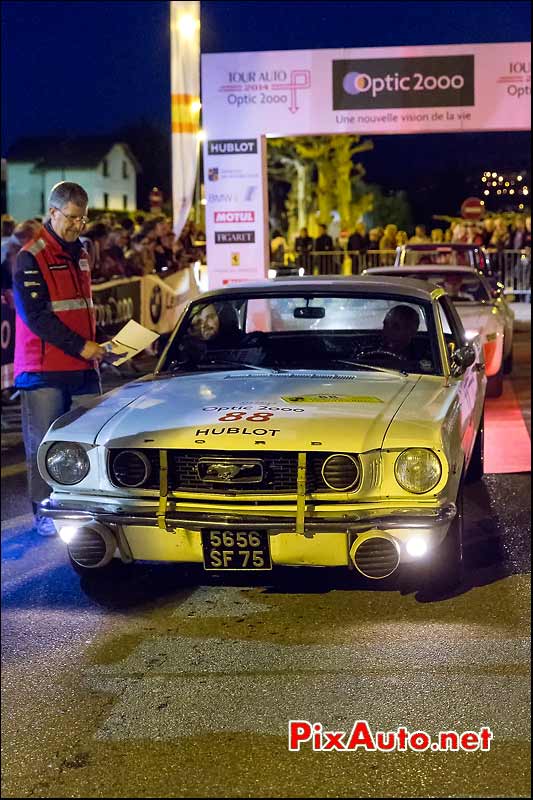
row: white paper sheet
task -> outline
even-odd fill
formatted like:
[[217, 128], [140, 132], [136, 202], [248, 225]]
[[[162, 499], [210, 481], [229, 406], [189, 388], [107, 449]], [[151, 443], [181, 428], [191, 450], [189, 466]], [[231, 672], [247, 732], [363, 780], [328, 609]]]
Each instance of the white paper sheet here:
[[103, 359], [117, 366], [127, 361], [137, 354], [151, 345], [160, 335], [146, 328], [133, 320], [130, 320], [112, 339], [102, 344], [108, 353]]

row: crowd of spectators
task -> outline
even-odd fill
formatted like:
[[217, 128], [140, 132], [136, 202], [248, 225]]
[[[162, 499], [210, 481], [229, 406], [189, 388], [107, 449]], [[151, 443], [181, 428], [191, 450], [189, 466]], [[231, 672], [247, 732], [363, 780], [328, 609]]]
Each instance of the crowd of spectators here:
[[[165, 275], [188, 267], [195, 262], [205, 260], [205, 234], [191, 221], [187, 222], [179, 237], [175, 236], [170, 219], [163, 215], [138, 214], [132, 219], [128, 217], [119, 220], [114, 213], [106, 213], [91, 221], [83, 230], [80, 237], [89, 254], [92, 282], [96, 284], [119, 278], [156, 274]], [[5, 214], [2, 219], [1, 286], [3, 293], [11, 289], [13, 267], [18, 252], [27, 242], [36, 237], [42, 224], [42, 218], [36, 218], [17, 223], [12, 217]]]
[[[320, 225], [317, 238], [310, 237], [307, 228], [301, 229], [291, 248], [279, 230], [273, 234], [271, 242], [271, 261], [276, 267], [293, 259], [307, 272], [319, 261], [320, 272], [338, 272], [340, 265], [339, 253], [365, 254], [371, 251], [391, 251], [406, 243], [418, 244], [431, 243], [471, 243], [498, 250], [521, 250], [531, 247], [531, 217], [518, 213], [514, 215], [488, 216], [482, 222], [452, 221], [446, 228], [435, 227], [428, 234], [424, 225], [416, 225], [411, 236], [393, 224], [369, 229], [362, 223], [358, 223], [348, 235], [333, 238], [325, 225]], [[165, 275], [187, 267], [198, 260], [205, 261], [205, 234], [191, 221], [187, 222], [179, 237], [175, 236], [170, 219], [163, 215], [138, 214], [132, 219], [128, 217], [119, 220], [114, 213], [105, 213], [90, 222], [83, 231], [81, 237], [89, 253], [93, 283], [97, 284], [114, 279], [151, 274]], [[2, 218], [1, 284], [2, 292], [10, 291], [12, 269], [19, 249], [36, 236], [42, 223], [41, 217], [18, 222], [5, 214]]]
[[284, 236], [278, 231], [274, 233], [271, 242], [271, 261], [274, 266], [294, 262], [309, 273], [312, 266], [322, 261], [326, 267], [325, 272], [338, 272], [342, 253], [352, 256], [352, 262], [356, 262], [357, 256], [377, 251], [395, 251], [397, 247], [406, 244], [429, 244], [464, 243], [480, 245], [490, 250], [521, 250], [531, 248], [531, 217], [518, 213], [514, 215], [490, 216], [479, 222], [460, 220], [451, 221], [446, 228], [436, 226], [428, 233], [424, 225], [416, 225], [411, 236], [394, 224], [368, 229], [363, 223], [356, 224], [352, 232], [334, 239], [323, 224], [319, 226], [319, 235], [314, 239], [308, 235], [308, 228], [302, 228], [290, 249]]

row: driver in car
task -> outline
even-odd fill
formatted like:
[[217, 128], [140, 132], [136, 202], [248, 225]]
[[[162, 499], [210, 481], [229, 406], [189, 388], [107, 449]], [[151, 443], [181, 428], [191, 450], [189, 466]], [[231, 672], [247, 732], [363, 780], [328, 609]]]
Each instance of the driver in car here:
[[371, 359], [382, 362], [390, 360], [392, 368], [395, 362], [417, 362], [417, 357], [413, 347], [413, 341], [418, 329], [420, 321], [418, 312], [409, 305], [397, 305], [388, 311], [383, 321], [383, 326], [379, 341], [373, 346], [366, 347], [355, 354], [358, 360]]
[[461, 276], [457, 274], [448, 274], [444, 280], [443, 287], [452, 300], [465, 301], [473, 300], [471, 296], [463, 291], [461, 291], [463, 283], [463, 280]]

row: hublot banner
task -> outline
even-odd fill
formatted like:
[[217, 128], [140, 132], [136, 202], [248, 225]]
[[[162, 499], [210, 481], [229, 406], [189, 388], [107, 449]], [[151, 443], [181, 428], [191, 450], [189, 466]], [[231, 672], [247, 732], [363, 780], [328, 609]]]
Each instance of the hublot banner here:
[[231, 231], [225, 232], [219, 231], [215, 231], [215, 244], [248, 244], [255, 243], [255, 231]]
[[232, 155], [257, 154], [257, 139], [252, 139], [213, 140], [208, 141], [208, 155]]
[[474, 55], [469, 55], [377, 59], [333, 60], [333, 110], [388, 108], [455, 107], [474, 106]]

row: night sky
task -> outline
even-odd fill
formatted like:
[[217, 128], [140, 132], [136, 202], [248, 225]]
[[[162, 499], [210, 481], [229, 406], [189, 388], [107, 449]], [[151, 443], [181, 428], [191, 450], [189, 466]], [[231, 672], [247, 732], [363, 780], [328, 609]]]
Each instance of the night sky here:
[[[109, 134], [119, 127], [147, 118], [165, 131], [170, 126], [170, 67], [169, 4], [165, 2], [62, 2], [3, 0], [1, 7], [2, 34], [2, 157], [19, 137], [52, 134]], [[302, 0], [229, 2], [210, 0], [201, 3], [201, 46], [203, 52], [460, 43], [523, 41], [530, 39], [530, 2], [379, 2], [306, 2]], [[438, 156], [439, 162], [465, 170], [480, 156], [492, 161], [507, 158], [510, 168], [523, 168], [529, 150], [527, 133], [442, 135], [375, 137], [375, 150], [364, 157], [369, 180], [401, 187], [416, 183]]]

